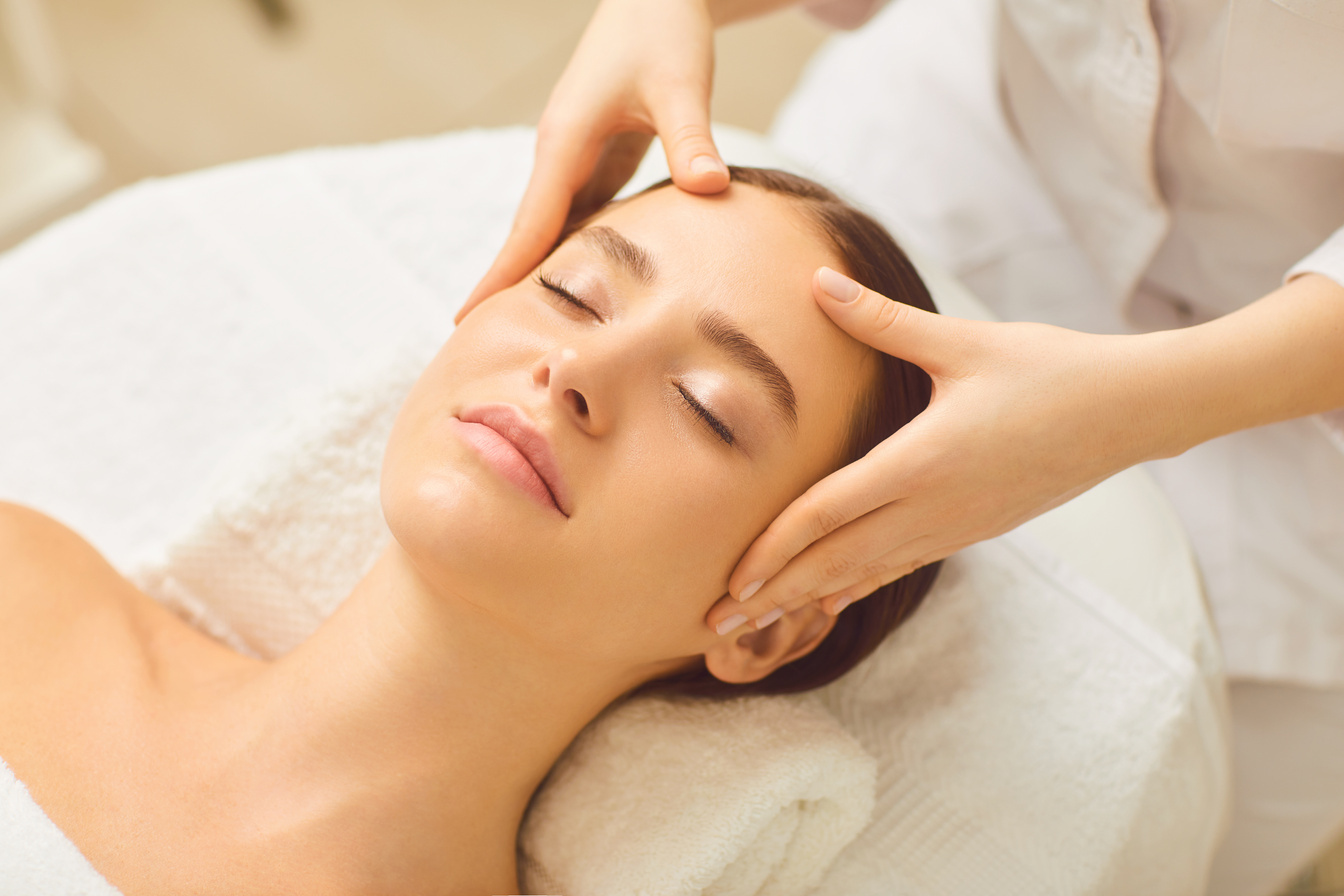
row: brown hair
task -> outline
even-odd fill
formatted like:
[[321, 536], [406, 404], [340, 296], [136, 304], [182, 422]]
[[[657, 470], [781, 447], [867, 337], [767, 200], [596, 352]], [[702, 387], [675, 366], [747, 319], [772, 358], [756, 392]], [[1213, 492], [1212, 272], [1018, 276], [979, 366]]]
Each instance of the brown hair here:
[[[916, 610], [942, 567], [940, 561], [919, 568], [847, 607], [837, 618], [832, 630], [810, 653], [780, 667], [759, 681], [743, 684], [726, 683], [712, 676], [701, 660], [687, 670], [647, 682], [635, 693], [658, 693], [705, 697], [795, 693], [825, 686], [853, 668]], [[803, 217], [837, 251], [846, 275], [886, 297], [932, 313], [937, 311], [929, 291], [902, 250], [882, 225], [823, 186], [798, 175], [772, 169], [730, 166], [730, 180], [794, 199]], [[837, 469], [862, 457], [928, 406], [933, 388], [929, 376], [916, 365], [876, 351], [877, 372], [867, 393], [859, 401]], [[599, 211], [568, 223], [552, 251], [591, 220]], [[644, 189], [643, 194], [673, 185], [669, 178]]]
[[[834, 627], [814, 650], [753, 683], [731, 685], [711, 676], [702, 661], [691, 669], [653, 681], [640, 690], [696, 696], [717, 697], [801, 692], [827, 685], [854, 667], [915, 612], [941, 568], [941, 561], [919, 568], [848, 607], [836, 619]], [[871, 217], [811, 180], [783, 171], [732, 166], [731, 180], [795, 199], [803, 216], [842, 258], [845, 273], [863, 285], [891, 299], [925, 310], [937, 312], [931, 295], [908, 258], [887, 231]], [[932, 384], [927, 374], [915, 365], [877, 351], [878, 373], [856, 411], [840, 464], [854, 462], [925, 409], [931, 400]], [[672, 182], [664, 180], [644, 192], [666, 187]]]

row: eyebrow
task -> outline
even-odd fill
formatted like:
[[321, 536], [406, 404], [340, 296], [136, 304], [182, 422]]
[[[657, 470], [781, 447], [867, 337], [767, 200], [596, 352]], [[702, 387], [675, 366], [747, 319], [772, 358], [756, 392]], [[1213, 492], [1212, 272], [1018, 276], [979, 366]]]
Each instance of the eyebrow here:
[[585, 240], [599, 250], [634, 278], [644, 284], [649, 286], [657, 277], [657, 268], [652, 255], [642, 247], [634, 243], [611, 227], [602, 225], [583, 228], [579, 233]]
[[[725, 352], [731, 360], [744, 368], [762, 383], [776, 411], [793, 430], [797, 428], [797, 401], [791, 382], [770, 356], [750, 337], [735, 325], [725, 313], [717, 310], [706, 310], [696, 321], [696, 332], [711, 345]], [[644, 285], [650, 285], [657, 279], [657, 266], [651, 254], [609, 226], [599, 225], [582, 229], [577, 234]]]
[[727, 353], [732, 360], [745, 368], [762, 382], [775, 408], [793, 430], [797, 428], [797, 406], [795, 394], [790, 381], [767, 353], [753, 340], [733, 324], [725, 313], [715, 310], [705, 311], [697, 320], [696, 330], [706, 341]]

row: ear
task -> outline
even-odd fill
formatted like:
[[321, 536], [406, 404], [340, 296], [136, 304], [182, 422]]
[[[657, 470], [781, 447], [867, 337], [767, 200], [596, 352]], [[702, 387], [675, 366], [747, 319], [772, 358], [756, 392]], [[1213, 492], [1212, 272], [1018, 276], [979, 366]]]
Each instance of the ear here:
[[728, 683], [742, 684], [760, 680], [785, 664], [808, 654], [825, 638], [835, 624], [836, 617], [825, 614], [814, 601], [785, 615], [761, 630], [750, 630], [741, 634], [729, 633], [704, 653], [706, 668], [715, 678]]

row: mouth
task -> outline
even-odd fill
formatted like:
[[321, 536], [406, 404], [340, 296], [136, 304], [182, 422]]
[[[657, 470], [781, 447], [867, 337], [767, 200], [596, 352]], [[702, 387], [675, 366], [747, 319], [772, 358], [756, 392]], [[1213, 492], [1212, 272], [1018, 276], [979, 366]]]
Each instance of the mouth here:
[[464, 408], [453, 422], [460, 435], [489, 465], [535, 500], [568, 518], [571, 514], [567, 491], [554, 450], [546, 436], [518, 407], [508, 404], [485, 404]]

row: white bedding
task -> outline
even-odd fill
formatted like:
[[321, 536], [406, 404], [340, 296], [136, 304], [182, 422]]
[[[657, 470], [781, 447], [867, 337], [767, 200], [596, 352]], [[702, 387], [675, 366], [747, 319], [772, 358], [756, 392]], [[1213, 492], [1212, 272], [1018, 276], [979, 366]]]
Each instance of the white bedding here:
[[[0, 498], [33, 504], [77, 528], [124, 570], [158, 555], [207, 510], [208, 483], [364, 360], [416, 333], [431, 340], [447, 335], [452, 314], [502, 240], [531, 162], [531, 131], [474, 132], [352, 150], [318, 150], [135, 187], [58, 226], [0, 259]], [[1010, 536], [968, 551], [949, 564], [938, 593], [884, 650], [823, 697], [827, 706], [879, 761], [875, 820], [832, 867], [817, 894], [1197, 894], [1226, 807], [1226, 746], [1217, 655], [1188, 553], [1169, 512], [1142, 473], [1123, 475]], [[722, 140], [731, 161], [768, 158], [769, 146], [739, 135]], [[926, 269], [945, 311], [976, 313], [954, 285]]]

